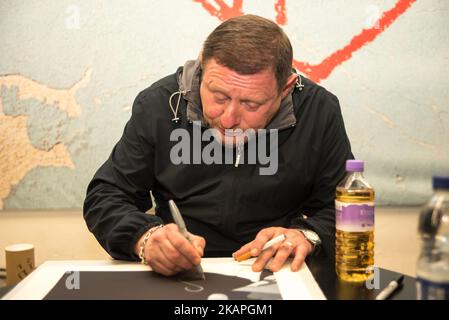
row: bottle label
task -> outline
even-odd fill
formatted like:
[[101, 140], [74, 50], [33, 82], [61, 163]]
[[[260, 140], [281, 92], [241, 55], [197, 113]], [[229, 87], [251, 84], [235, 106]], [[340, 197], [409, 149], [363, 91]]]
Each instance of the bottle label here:
[[440, 283], [434, 282], [427, 280], [418, 277], [416, 282], [417, 290], [417, 300], [449, 300], [449, 283]]
[[347, 203], [336, 200], [335, 202], [336, 210], [336, 228], [339, 230], [349, 232], [365, 232], [374, 231], [374, 202], [356, 203]]

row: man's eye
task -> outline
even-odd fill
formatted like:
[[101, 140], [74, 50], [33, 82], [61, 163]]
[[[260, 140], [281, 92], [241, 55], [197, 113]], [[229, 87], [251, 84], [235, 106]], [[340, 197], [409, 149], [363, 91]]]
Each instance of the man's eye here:
[[222, 104], [226, 103], [227, 99], [228, 98], [221, 98], [215, 97], [214, 99], [216, 103], [221, 104]]
[[253, 102], [243, 102], [243, 104], [249, 108], [251, 110], [257, 110], [260, 106], [260, 104]]

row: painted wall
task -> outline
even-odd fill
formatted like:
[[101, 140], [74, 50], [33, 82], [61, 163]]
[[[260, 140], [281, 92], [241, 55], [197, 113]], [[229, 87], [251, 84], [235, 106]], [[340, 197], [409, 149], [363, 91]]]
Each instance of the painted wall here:
[[81, 208], [87, 185], [94, 172], [107, 157], [119, 137], [130, 114], [131, 105], [138, 92], [165, 75], [172, 73], [186, 60], [196, 57], [205, 38], [222, 20], [245, 13], [258, 14], [274, 20], [284, 28], [294, 47], [295, 65], [303, 74], [318, 82], [339, 97], [347, 129], [355, 156], [367, 161], [367, 177], [376, 189], [378, 201], [384, 204], [420, 204], [430, 195], [432, 174], [449, 174], [449, 43], [446, 39], [449, 29], [449, 2], [438, 0], [341, 0], [337, 1], [249, 0], [219, 1], [205, 0], [137, 1], [129, 2], [114, 0], [95, 1], [3, 0], [0, 6], [0, 208]]

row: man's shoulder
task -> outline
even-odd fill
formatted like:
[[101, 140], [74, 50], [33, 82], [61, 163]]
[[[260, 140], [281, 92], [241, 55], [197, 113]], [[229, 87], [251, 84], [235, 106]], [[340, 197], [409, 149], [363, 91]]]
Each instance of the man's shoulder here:
[[173, 73], [155, 82], [143, 90], [139, 92], [135, 99], [132, 110], [132, 113], [139, 116], [157, 118], [160, 116], [164, 117], [170, 115], [167, 112], [169, 103], [168, 100], [173, 93], [179, 90], [179, 87], [177, 81], [177, 73]]
[[321, 113], [325, 113], [328, 112], [333, 114], [340, 113], [340, 106], [339, 101], [336, 95], [331, 92], [324, 87], [305, 77], [301, 75], [301, 80], [303, 87], [302, 91], [296, 90], [296, 93], [299, 97], [304, 96], [298, 100], [310, 107]]
[[336, 95], [335, 95], [320, 84], [316, 83], [308, 78], [302, 76], [302, 83], [304, 86], [304, 90], [307, 95], [313, 95], [317, 96], [321, 99], [337, 99]]
[[177, 73], [173, 73], [160, 79], [152, 84], [148, 87], [143, 90], [138, 94], [137, 99], [142, 100], [160, 97], [168, 97], [174, 92], [178, 90]]

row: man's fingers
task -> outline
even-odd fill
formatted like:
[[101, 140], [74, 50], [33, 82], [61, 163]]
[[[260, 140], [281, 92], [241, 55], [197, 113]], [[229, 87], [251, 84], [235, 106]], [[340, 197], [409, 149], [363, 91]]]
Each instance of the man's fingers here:
[[291, 241], [287, 240], [286, 239], [279, 247], [277, 251], [275, 256], [271, 262], [269, 266], [269, 268], [272, 272], [276, 272], [280, 270], [292, 252], [294, 250], [295, 246]]
[[148, 246], [146, 249], [146, 256], [156, 259], [160, 263], [164, 265], [167, 269], [175, 271], [180, 271], [183, 267], [187, 268], [191, 266], [191, 264], [180, 256], [181, 256], [173, 246], [172, 246], [167, 237], [167, 231], [162, 228], [154, 232], [154, 233]]
[[[269, 269], [274, 272], [279, 271], [292, 254], [294, 257], [291, 267], [293, 271], [298, 271], [300, 268], [310, 250], [311, 245], [298, 230], [281, 228], [268, 228], [261, 230], [253, 241], [243, 246], [233, 254], [234, 258], [244, 254], [250, 252], [252, 256], [258, 256], [252, 267], [253, 271], [258, 272], [262, 270], [269, 263]], [[288, 238], [281, 243], [274, 244], [274, 245], [267, 249], [262, 251], [263, 247], [268, 241], [282, 233]]]
[[253, 241], [251, 241], [243, 246], [238, 250], [231, 255], [235, 258], [236, 258], [249, 252], [251, 252], [251, 249], [254, 249], [254, 250], [252, 256], [256, 256], [257, 254], [257, 249], [255, 249], [254, 248]]
[[166, 237], [161, 238], [151, 242], [148, 250], [149, 255], [148, 256], [157, 261], [161, 264], [163, 264], [165, 268], [174, 272], [178, 272], [184, 269], [192, 268], [192, 266], [170, 243]]
[[206, 242], [204, 238], [199, 236], [194, 235], [190, 235], [192, 240], [192, 244], [202, 258], [203, 254], [204, 256], [204, 250]]
[[307, 255], [307, 249], [303, 246], [299, 245], [296, 249], [296, 251], [293, 260], [291, 264], [291, 270], [295, 272], [299, 270], [304, 262], [305, 258]]
[[172, 263], [167, 258], [162, 251], [158, 243], [151, 243], [149, 247], [146, 250], [146, 257], [150, 257], [147, 261], [150, 267], [155, 271], [161, 274], [168, 276], [172, 275], [180, 271], [179, 267]]
[[159, 260], [155, 259], [151, 259], [149, 262], [150, 267], [156, 272], [166, 276], [171, 276], [177, 273], [177, 272], [168, 268], [162, 263]]
[[167, 236], [168, 239], [173, 246], [175, 248], [191, 263], [194, 265], [198, 265], [201, 261], [201, 257], [197, 250], [190, 241], [185, 238], [178, 230], [177, 225], [168, 225]]
[[252, 267], [252, 270], [256, 272], [262, 271], [263, 269], [269, 261], [274, 255], [279, 245], [273, 245], [272, 247], [263, 251], [262, 252], [258, 257], [254, 263]]
[[187, 260], [171, 243], [168, 239], [166, 239], [161, 247], [161, 251], [164, 255], [168, 261], [169, 261], [179, 269], [178, 271], [182, 270], [182, 269], [187, 270], [193, 267], [192, 263]]
[[166, 225], [163, 229], [156, 231], [153, 235], [146, 250], [146, 256], [150, 258], [148, 262], [152, 268], [157, 268], [154, 270], [165, 275], [172, 275], [184, 270], [188, 270], [193, 267], [193, 263], [187, 259], [185, 255], [179, 249], [180, 245], [175, 242], [175, 244], [172, 243], [170, 238], [174, 236], [179, 241], [185, 242], [191, 246], [193, 251], [198, 255], [196, 251], [188, 241], [178, 232], [178, 228], [174, 225]]
[[253, 254], [258, 255], [262, 250], [265, 244], [270, 240], [281, 233], [282, 232], [276, 232], [276, 228], [266, 228], [259, 232], [253, 242], [253, 248], [251, 249]]
[[195, 235], [189, 234], [192, 243], [183, 236], [179, 231], [178, 227], [174, 224], [169, 224], [154, 232], [146, 246], [145, 253], [149, 266], [155, 271], [166, 276], [171, 276], [183, 270], [189, 270], [201, 262], [201, 257], [204, 253], [205, 239]]
[[276, 234], [276, 228], [268, 228], [264, 229], [259, 232], [254, 240], [246, 244], [240, 248], [240, 249], [233, 253], [233, 257], [235, 258], [249, 252], [254, 257], [259, 255], [267, 241], [268, 241], [278, 234]]

